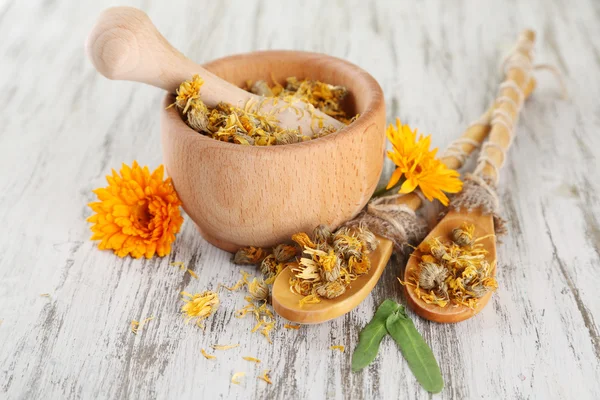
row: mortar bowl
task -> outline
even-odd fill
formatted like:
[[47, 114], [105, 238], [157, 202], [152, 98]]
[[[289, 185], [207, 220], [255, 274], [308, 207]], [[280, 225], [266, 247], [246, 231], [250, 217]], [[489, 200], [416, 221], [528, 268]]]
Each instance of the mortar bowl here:
[[295, 144], [259, 147], [222, 142], [202, 135], [187, 126], [175, 107], [166, 108], [175, 101], [171, 93], [165, 97], [161, 113], [161, 138], [164, 163], [187, 214], [194, 222], [203, 238], [215, 246], [231, 252], [248, 245], [267, 247], [288, 241], [293, 233], [308, 232], [321, 223], [334, 228], [354, 217], [365, 205], [376, 188], [383, 167], [385, 140], [385, 107], [383, 93], [377, 81], [365, 71], [346, 61], [322, 54], [294, 51], [261, 51], [222, 58], [203, 65], [207, 70], [236, 85], [243, 86], [246, 82], [259, 80], [284, 82], [287, 77], [314, 79], [330, 84], [345, 86], [349, 92], [344, 106], [352, 112], [359, 114], [359, 118], [342, 130], [321, 138]]

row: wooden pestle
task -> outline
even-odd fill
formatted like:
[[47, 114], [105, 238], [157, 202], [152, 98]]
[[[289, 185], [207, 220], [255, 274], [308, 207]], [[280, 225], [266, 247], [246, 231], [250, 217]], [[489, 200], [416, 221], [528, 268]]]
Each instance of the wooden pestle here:
[[[191, 79], [194, 74], [198, 74], [204, 81], [200, 94], [201, 100], [209, 107], [214, 108], [218, 103], [223, 102], [242, 108], [249, 104], [256, 105], [261, 113], [275, 113], [282, 128], [294, 129], [301, 128], [306, 135], [310, 135], [313, 126], [318, 125], [313, 120], [313, 116], [323, 122], [323, 126], [332, 126], [338, 130], [344, 128], [344, 124], [315, 109], [307, 103], [300, 101], [294, 103], [292, 108], [284, 101], [277, 101], [250, 93], [218, 77], [192, 61], [178, 51], [161, 35], [145, 13], [138, 9], [130, 7], [114, 7], [106, 10], [100, 15], [86, 42], [86, 51], [92, 63], [101, 74], [110, 79], [136, 81], [148, 84], [174, 93], [182, 82]], [[294, 108], [305, 111], [299, 118]], [[269, 76], [269, 71], [265, 71], [265, 76]]]

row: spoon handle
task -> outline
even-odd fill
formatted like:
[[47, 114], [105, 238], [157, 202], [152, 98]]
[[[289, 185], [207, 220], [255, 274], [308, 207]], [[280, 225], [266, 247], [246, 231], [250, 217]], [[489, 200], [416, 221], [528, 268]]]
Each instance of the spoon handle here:
[[202, 99], [210, 108], [222, 101], [233, 105], [242, 106], [250, 99], [258, 97], [223, 80], [189, 59], [173, 47], [161, 34], [143, 11], [130, 7], [114, 7], [106, 10], [100, 15], [86, 42], [86, 51], [92, 63], [101, 74], [110, 79], [136, 81], [151, 85], [173, 93], [183, 81], [188, 80], [195, 74], [199, 74], [205, 82], [202, 88]]
[[488, 140], [482, 148], [474, 174], [479, 176], [496, 185], [499, 177], [499, 171], [504, 163], [506, 156], [514, 137], [514, 128], [521, 108], [526, 96], [526, 91], [531, 81], [533, 44], [535, 40], [535, 32], [526, 29], [520, 36], [514, 50], [505, 61], [506, 78], [500, 86], [499, 94], [495, 102], [496, 107], [492, 113], [491, 130]]

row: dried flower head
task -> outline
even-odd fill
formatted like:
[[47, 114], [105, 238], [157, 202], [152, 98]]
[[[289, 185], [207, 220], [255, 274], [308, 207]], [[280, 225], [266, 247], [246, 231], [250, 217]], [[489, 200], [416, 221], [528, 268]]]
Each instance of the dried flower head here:
[[241, 265], [255, 265], [260, 263], [267, 257], [268, 253], [265, 249], [258, 247], [251, 247], [240, 248], [235, 254], [233, 259], [233, 263]]
[[426, 253], [430, 253], [436, 260], [440, 261], [444, 259], [447, 254], [447, 250], [445, 245], [437, 238], [431, 238], [426, 241], [420, 246], [420, 250]]
[[348, 261], [348, 268], [350, 273], [358, 275], [362, 275], [368, 273], [370, 269], [371, 265], [369, 257], [365, 256], [359, 259], [353, 256], [351, 256]]
[[175, 104], [183, 113], [186, 113], [191, 103], [196, 100], [199, 100], [200, 90], [204, 82], [202, 78], [197, 74], [192, 77], [191, 81], [185, 81], [181, 83], [179, 87], [176, 91], [177, 95], [176, 99]]
[[269, 289], [267, 285], [263, 279], [255, 278], [247, 284], [248, 292], [251, 297], [255, 300], [266, 300], [269, 295]]
[[187, 112], [186, 114], [187, 118], [187, 122], [190, 127], [197, 131], [207, 131], [209, 124], [209, 111], [207, 106], [199, 99], [189, 102]]
[[296, 247], [291, 245], [285, 244], [280, 244], [273, 249], [273, 254], [275, 258], [278, 262], [286, 262], [295, 257], [296, 255]]
[[157, 254], [161, 257], [170, 253], [171, 245], [183, 222], [179, 208], [181, 204], [170, 178], [163, 180], [164, 168], [161, 164], [152, 174], [147, 167], [141, 168], [135, 160], [132, 167], [123, 164], [119, 174], [113, 170], [112, 176], [106, 176], [109, 186], [93, 190], [100, 201], [88, 204], [95, 213], [86, 220], [93, 223], [91, 240], [101, 240], [97, 248], [112, 250], [120, 257], [130, 255], [135, 258], [143, 257], [150, 258]]
[[338, 281], [331, 282], [327, 282], [320, 285], [316, 287], [316, 293], [320, 296], [328, 299], [332, 299], [338, 297], [343, 294], [346, 290], [346, 286], [342, 282]]
[[441, 266], [435, 263], [427, 262], [422, 262], [418, 265], [421, 269], [419, 275], [419, 280], [418, 280], [420, 287], [427, 290], [434, 289], [440, 286], [445, 280], [448, 275], [448, 270], [443, 266]]
[[202, 321], [212, 315], [218, 308], [220, 303], [219, 298], [217, 293], [212, 291], [206, 291], [201, 293], [192, 294], [185, 292], [181, 292], [182, 300], [186, 303], [182, 306], [181, 311], [186, 316], [186, 323], [195, 318], [197, 326], [202, 327]]
[[345, 259], [349, 259], [351, 257], [360, 258], [362, 254], [363, 250], [363, 244], [358, 237], [354, 236], [349, 228], [341, 228], [334, 234], [333, 241], [333, 245], [336, 252], [342, 255]]
[[278, 262], [273, 254], [270, 254], [262, 261], [260, 269], [261, 273], [266, 276], [270, 276], [277, 273], [278, 271], [278, 267], [280, 263]]
[[471, 246], [475, 243], [473, 237], [475, 228], [473, 224], [463, 224], [463, 226], [459, 228], [454, 228], [451, 233], [451, 239], [458, 245], [462, 247]]
[[332, 238], [332, 233], [328, 226], [321, 224], [314, 229], [312, 235], [312, 241], [320, 247], [320, 245], [326, 245], [331, 244]]
[[459, 178], [460, 174], [456, 171], [449, 168], [436, 158], [437, 149], [429, 151], [431, 139], [430, 135], [424, 138], [421, 134], [417, 139], [417, 130], [412, 131], [408, 125], [402, 125], [399, 119], [396, 119], [396, 127], [390, 124], [386, 132], [389, 140], [393, 146], [393, 150], [386, 153], [397, 167], [391, 177], [387, 187], [389, 189], [396, 185], [403, 176], [405, 180], [400, 188], [400, 193], [409, 193], [419, 187], [426, 198], [431, 201], [436, 198], [444, 205], [448, 205], [448, 199], [444, 192], [449, 193], [458, 193], [462, 188], [462, 183]]
[[368, 254], [376, 250], [377, 246], [378, 246], [379, 242], [374, 233], [372, 232], [364, 226], [360, 226], [355, 229], [355, 234], [360, 241], [364, 244], [362, 249], [363, 253]]

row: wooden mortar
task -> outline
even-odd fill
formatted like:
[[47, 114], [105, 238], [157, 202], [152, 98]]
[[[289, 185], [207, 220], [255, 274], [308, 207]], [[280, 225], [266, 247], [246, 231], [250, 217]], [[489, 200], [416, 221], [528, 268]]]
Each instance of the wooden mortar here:
[[293, 51], [264, 51], [226, 57], [203, 65], [206, 69], [234, 85], [243, 86], [247, 80], [283, 81], [290, 76], [319, 80], [330, 84], [345, 86], [349, 91], [347, 102], [349, 109], [360, 114], [359, 118], [346, 128], [322, 138], [296, 144], [265, 147], [246, 146], [218, 141], [197, 133], [184, 123], [175, 107], [166, 108], [175, 101], [172, 94], [166, 95], [161, 108], [161, 122], [163, 157], [168, 172], [183, 203], [183, 207], [207, 242], [227, 251], [234, 251], [243, 246], [251, 245], [267, 247], [286, 241], [296, 232], [310, 231], [319, 224], [326, 224], [334, 228], [355, 216], [366, 204], [376, 187], [383, 166], [385, 142], [385, 109], [383, 93], [375, 79], [359, 67], [340, 59], [321, 54]]

